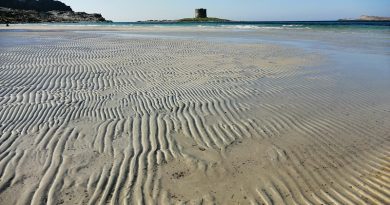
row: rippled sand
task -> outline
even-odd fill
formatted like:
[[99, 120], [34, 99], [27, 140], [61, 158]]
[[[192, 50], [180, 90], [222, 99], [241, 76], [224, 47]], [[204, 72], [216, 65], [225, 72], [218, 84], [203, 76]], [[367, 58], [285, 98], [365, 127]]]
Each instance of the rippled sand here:
[[0, 118], [0, 204], [237, 204], [390, 204], [390, 96], [386, 82], [363, 86], [359, 81], [328, 70], [330, 56], [297, 47], [265, 43], [254, 43], [180, 38], [138, 37], [99, 32], [76, 32], [70, 29], [40, 31], [43, 27], [24, 32], [0, 32]]

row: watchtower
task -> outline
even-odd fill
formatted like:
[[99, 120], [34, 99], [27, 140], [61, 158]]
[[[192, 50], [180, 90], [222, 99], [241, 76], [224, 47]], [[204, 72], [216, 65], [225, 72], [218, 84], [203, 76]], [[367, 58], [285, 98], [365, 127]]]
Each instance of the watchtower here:
[[207, 10], [203, 8], [197, 8], [199, 9], [195, 9], [195, 18], [207, 18]]

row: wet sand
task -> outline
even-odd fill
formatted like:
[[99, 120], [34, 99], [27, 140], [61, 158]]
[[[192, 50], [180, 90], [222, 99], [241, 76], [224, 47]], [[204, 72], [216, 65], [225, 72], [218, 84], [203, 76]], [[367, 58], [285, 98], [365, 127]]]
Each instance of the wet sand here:
[[386, 33], [353, 32], [348, 34], [337, 31], [319, 34], [315, 31], [238, 31], [204, 28], [91, 28], [39, 26], [19, 26], [16, 30], [0, 28], [0, 167], [0, 204], [390, 204], [390, 198], [390, 61]]

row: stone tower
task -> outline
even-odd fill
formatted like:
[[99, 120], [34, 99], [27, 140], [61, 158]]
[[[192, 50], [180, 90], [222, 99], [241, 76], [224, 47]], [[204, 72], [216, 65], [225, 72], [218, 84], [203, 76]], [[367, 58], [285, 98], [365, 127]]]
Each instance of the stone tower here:
[[195, 18], [207, 18], [207, 10], [203, 8], [198, 8], [200, 9], [195, 9]]

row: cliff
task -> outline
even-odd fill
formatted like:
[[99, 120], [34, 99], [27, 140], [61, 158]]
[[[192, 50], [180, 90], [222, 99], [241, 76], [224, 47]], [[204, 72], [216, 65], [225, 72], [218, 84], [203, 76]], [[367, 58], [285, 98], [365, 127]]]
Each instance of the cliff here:
[[62, 11], [45, 11], [25, 10], [13, 9], [0, 7], [0, 23], [30, 23], [53, 22], [108, 22], [101, 14], [88, 14], [84, 12]]

